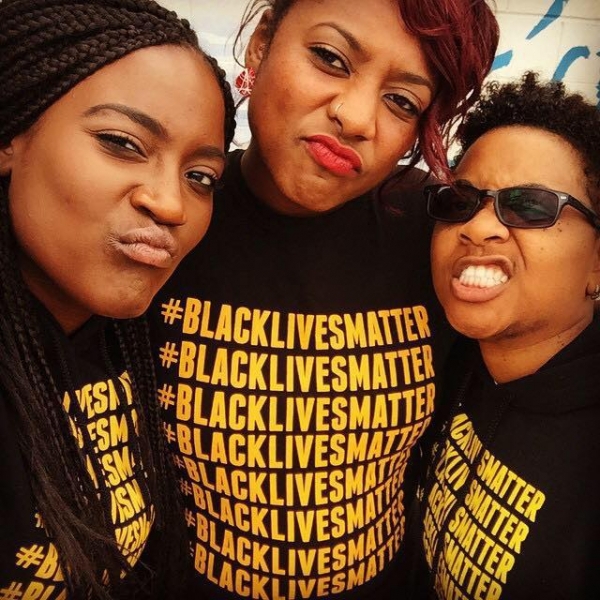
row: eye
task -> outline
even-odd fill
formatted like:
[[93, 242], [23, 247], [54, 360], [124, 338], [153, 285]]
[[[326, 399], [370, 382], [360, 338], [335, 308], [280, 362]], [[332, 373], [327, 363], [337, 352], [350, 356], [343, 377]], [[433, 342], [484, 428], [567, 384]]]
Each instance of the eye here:
[[468, 212], [475, 209], [479, 202], [479, 194], [477, 189], [470, 186], [464, 186], [458, 185], [453, 188], [448, 188], [447, 194], [448, 198], [448, 204], [451, 204], [454, 209], [463, 212]]
[[145, 155], [140, 146], [130, 137], [121, 133], [107, 132], [101, 132], [95, 135], [103, 146], [113, 152], [120, 152], [118, 153], [128, 152], [135, 153], [144, 157]]
[[218, 177], [212, 173], [201, 171], [193, 171], [195, 170], [186, 172], [185, 177], [194, 187], [204, 194], [212, 194], [218, 182]]
[[543, 203], [544, 195], [539, 196], [539, 192], [524, 190], [512, 190], [509, 197], [505, 202], [506, 208], [511, 211], [522, 216], [526, 216], [528, 221], [545, 220], [554, 216], [556, 203], [554, 201], [554, 197], [552, 197], [550, 202]]
[[405, 95], [394, 93], [389, 93], [385, 95], [386, 100], [394, 112], [403, 116], [412, 118], [419, 117], [422, 111], [421, 110], [417, 103], [412, 100]]
[[342, 71], [345, 73], [349, 73], [349, 69], [343, 58], [338, 54], [329, 49], [322, 46], [311, 46], [310, 50], [320, 63], [331, 69], [338, 71]]

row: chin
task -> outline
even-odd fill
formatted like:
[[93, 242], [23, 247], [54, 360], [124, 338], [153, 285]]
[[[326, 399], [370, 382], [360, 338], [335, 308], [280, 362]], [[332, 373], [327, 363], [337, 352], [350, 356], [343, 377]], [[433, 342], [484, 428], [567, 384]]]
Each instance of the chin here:
[[466, 337], [476, 340], [483, 340], [488, 339], [494, 335], [489, 331], [489, 327], [483, 326], [479, 326], [472, 324], [456, 324], [450, 321], [453, 328], [458, 332]]
[[97, 314], [107, 317], [117, 319], [130, 319], [138, 317], [145, 313], [150, 305], [153, 295], [145, 294], [134, 297], [108, 299], [98, 307]]
[[496, 314], [482, 315], [475, 318], [474, 311], [467, 311], [460, 314], [447, 313], [447, 317], [449, 322], [454, 329], [466, 337], [476, 340], [492, 340], [503, 336], [506, 329], [499, 327], [498, 318]]

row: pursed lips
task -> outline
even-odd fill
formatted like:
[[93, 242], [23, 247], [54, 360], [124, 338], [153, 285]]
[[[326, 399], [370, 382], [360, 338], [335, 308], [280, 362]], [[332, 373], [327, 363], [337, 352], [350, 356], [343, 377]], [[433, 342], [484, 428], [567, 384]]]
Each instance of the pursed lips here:
[[170, 268], [178, 254], [178, 245], [171, 233], [167, 230], [155, 225], [132, 229], [124, 233], [113, 236], [116, 249], [132, 260], [139, 263], [160, 268]]
[[305, 138], [311, 154], [318, 164], [335, 174], [342, 175], [347, 175], [358, 172], [362, 169], [363, 162], [361, 156], [353, 149], [347, 146], [342, 145], [334, 137], [327, 135], [321, 134]]

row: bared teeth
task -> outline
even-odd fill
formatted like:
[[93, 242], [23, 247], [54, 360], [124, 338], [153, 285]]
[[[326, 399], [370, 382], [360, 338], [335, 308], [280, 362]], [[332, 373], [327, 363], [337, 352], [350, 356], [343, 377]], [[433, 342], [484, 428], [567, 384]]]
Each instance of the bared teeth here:
[[460, 283], [466, 286], [485, 288], [493, 287], [499, 285], [508, 281], [508, 277], [499, 266], [468, 265], [462, 272], [459, 278]]

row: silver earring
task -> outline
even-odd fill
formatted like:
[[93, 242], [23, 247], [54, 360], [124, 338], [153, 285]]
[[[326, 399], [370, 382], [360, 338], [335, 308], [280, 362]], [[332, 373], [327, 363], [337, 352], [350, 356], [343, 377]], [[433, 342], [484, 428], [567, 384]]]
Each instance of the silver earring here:
[[594, 301], [596, 301], [600, 300], [600, 284], [596, 284], [594, 291], [590, 294], [590, 298]]

